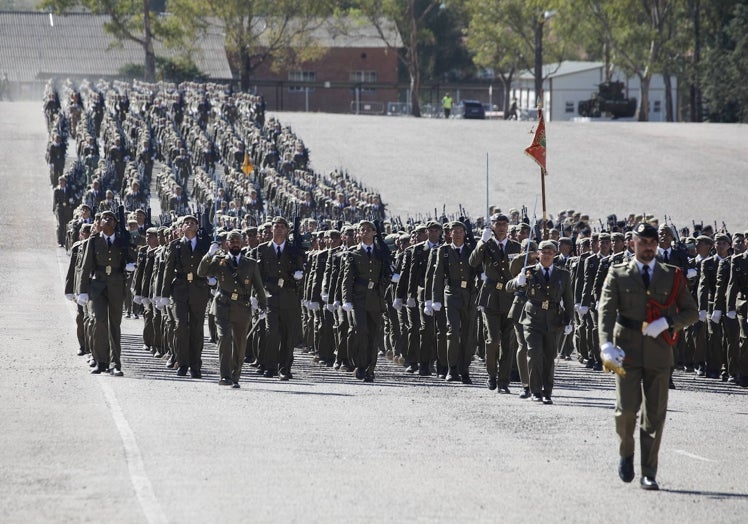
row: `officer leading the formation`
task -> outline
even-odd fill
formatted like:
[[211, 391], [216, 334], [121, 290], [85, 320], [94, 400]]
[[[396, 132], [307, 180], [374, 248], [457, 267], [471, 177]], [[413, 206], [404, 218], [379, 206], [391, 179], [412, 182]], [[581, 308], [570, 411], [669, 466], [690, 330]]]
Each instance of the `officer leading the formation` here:
[[673, 362], [673, 337], [685, 327], [698, 321], [697, 305], [687, 288], [681, 269], [656, 261], [658, 230], [645, 222], [636, 227], [634, 238], [634, 259], [626, 263], [613, 265], [606, 278], [599, 307], [599, 338], [603, 362], [622, 367], [625, 373], [616, 375], [616, 407], [615, 411], [616, 431], [620, 440], [619, 477], [626, 483], [634, 479], [635, 428], [638, 410], [642, 410], [640, 427], [641, 469], [641, 488], [648, 490], [657, 490], [658, 455], [667, 408], [670, 372]]

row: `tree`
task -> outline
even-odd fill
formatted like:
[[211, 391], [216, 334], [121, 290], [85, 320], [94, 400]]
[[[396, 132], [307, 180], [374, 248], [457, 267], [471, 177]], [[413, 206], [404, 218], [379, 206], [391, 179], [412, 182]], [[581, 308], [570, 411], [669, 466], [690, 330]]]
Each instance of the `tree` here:
[[226, 50], [234, 70], [239, 72], [241, 90], [249, 90], [251, 74], [257, 67], [271, 60], [276, 69], [289, 62], [297, 63], [320, 57], [324, 53], [314, 40], [313, 33], [324, 26], [334, 13], [334, 1], [313, 0], [171, 0], [170, 9], [180, 20], [183, 28], [187, 34], [205, 31], [211, 24], [220, 23], [226, 36]]
[[[421, 52], [423, 44], [434, 42], [434, 33], [427, 27], [426, 20], [429, 15], [437, 12], [439, 7], [443, 5], [441, 0], [360, 0], [352, 3], [357, 8], [353, 10], [374, 25], [384, 43], [389, 47], [395, 49], [402, 47], [403, 53], [398, 55], [401, 61], [408, 71], [409, 81], [409, 91], [412, 116], [421, 117], [419, 96], [421, 83]], [[397, 28], [397, 33], [391, 31], [391, 23]]]
[[171, 38], [169, 26], [163, 24], [155, 14], [152, 0], [145, 0], [126, 2], [115, 0], [43, 0], [39, 7], [58, 13], [63, 13], [77, 7], [82, 7], [97, 15], [109, 15], [110, 21], [105, 24], [105, 30], [114, 36], [119, 42], [129, 40], [143, 47], [145, 57], [144, 62], [144, 81], [153, 82], [156, 77], [156, 59], [152, 42], [161, 35], [165, 38]]

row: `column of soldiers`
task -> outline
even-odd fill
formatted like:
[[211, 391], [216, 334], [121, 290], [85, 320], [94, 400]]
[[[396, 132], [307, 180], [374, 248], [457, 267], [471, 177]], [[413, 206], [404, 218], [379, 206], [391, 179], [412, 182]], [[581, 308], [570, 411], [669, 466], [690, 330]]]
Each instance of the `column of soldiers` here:
[[[216, 199], [234, 206], [234, 219], [250, 194], [264, 201], [264, 213], [323, 217], [323, 231], [308, 235], [308, 254], [289, 242], [289, 224], [281, 217], [261, 225], [262, 214], [245, 221], [214, 220], [230, 227], [242, 226], [243, 256], [256, 262], [263, 286], [251, 279], [251, 293], [230, 292], [242, 297], [240, 311], [249, 310], [253, 321], [245, 346], [246, 359], [263, 375], [292, 379], [293, 348], [304, 341], [320, 363], [353, 372], [359, 380], [373, 381], [377, 357], [384, 355], [403, 365], [405, 372], [471, 384], [469, 366], [475, 354], [485, 359], [489, 388], [506, 393], [518, 370], [525, 398], [551, 400], [552, 366], [548, 365], [550, 346], [568, 360], [575, 348], [583, 365], [600, 370], [596, 309], [608, 269], [632, 256], [621, 231], [593, 233], [583, 215], [567, 211], [550, 233], [553, 244], [541, 244], [539, 263], [524, 265], [524, 253], [538, 250], [534, 242], [519, 243], [539, 233], [517, 220], [496, 213], [478, 241], [467, 234], [465, 223], [435, 220], [398, 231], [389, 237], [395, 255], [385, 255], [385, 243], [374, 239], [374, 223], [355, 219], [382, 209], [378, 198], [342, 172], [320, 177], [308, 170], [308, 153], [300, 140], [273, 118], [251, 127], [241, 116], [254, 113], [254, 101], [222, 95], [215, 104], [211, 97], [183, 95], [196, 103], [188, 108], [153, 89], [138, 109], [125, 101], [140, 99], [131, 92], [109, 97], [119, 122], [131, 122], [125, 137], [141, 136], [132, 130], [144, 126], [158, 138], [151, 160], [164, 160], [169, 172], [160, 180], [176, 192], [192, 179], [192, 204], [175, 204], [172, 215], [185, 215], [195, 209], [215, 209]], [[243, 326], [223, 323], [226, 317], [210, 292], [209, 277], [220, 279], [220, 257], [232, 256], [228, 240], [209, 255], [205, 240], [191, 247], [198, 228], [197, 217], [189, 216], [146, 231], [132, 283], [135, 303], [144, 307], [144, 346], [156, 355], [167, 356], [180, 375], [201, 376], [202, 343], [190, 343], [201, 336], [206, 309], [216, 324], [215, 337], [231, 355], [228, 371], [221, 370], [223, 382], [237, 383], [235, 333], [243, 334]], [[745, 244], [703, 234], [693, 241], [695, 252], [680, 258], [689, 242], [673, 242], [673, 228], [662, 225], [660, 242], [663, 262], [680, 265], [699, 303], [703, 319], [687, 331], [675, 348], [682, 368], [742, 384], [745, 380], [745, 296], [739, 260]], [[568, 279], [572, 298], [548, 292], [543, 269], [549, 256], [555, 261], [548, 278]], [[248, 233], [269, 234], [262, 245], [249, 246]], [[244, 176], [242, 156], [263, 169]], [[629, 229], [647, 216], [631, 218], [609, 229]], [[107, 133], [107, 114], [101, 128], [117, 148], [117, 133]], [[264, 308], [257, 293], [260, 287], [269, 295]], [[577, 332], [571, 337], [568, 326], [573, 317]], [[217, 107], [223, 108], [220, 120], [210, 114]], [[135, 110], [141, 117], [127, 120]], [[340, 217], [341, 226], [328, 221]], [[254, 313], [252, 297], [259, 301]]]

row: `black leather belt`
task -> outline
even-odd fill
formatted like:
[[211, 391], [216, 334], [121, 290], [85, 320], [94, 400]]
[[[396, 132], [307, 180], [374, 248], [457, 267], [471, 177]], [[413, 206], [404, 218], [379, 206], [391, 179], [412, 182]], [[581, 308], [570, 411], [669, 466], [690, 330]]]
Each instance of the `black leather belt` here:
[[219, 289], [218, 292], [223, 296], [233, 301], [250, 302], [250, 295], [240, 295], [236, 293], [230, 292], [223, 289]]
[[622, 326], [626, 328], [634, 330], [641, 331], [642, 326], [643, 322], [641, 321], [634, 320], [630, 318], [618, 314], [616, 318], [616, 322]]

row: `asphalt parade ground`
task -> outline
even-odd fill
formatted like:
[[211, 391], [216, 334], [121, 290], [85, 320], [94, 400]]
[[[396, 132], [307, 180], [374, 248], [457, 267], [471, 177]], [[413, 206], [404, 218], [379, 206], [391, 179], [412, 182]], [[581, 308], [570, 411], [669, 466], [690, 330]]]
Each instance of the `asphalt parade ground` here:
[[[479, 360], [472, 363], [473, 386], [449, 384], [432, 377], [414, 377], [381, 358], [373, 385], [357, 382], [348, 374], [315, 365], [309, 355], [297, 351], [292, 382], [258, 378], [245, 367], [240, 390], [218, 387], [216, 346], [205, 344], [203, 379], [181, 378], [140, 347], [141, 320], [123, 319], [123, 377], [90, 376], [83, 357], [77, 357], [73, 305], [63, 297], [63, 280], [68, 256], [56, 246], [49, 181], [44, 156], [47, 135], [40, 103], [0, 103], [0, 315], [0, 523], [57, 522], [536, 522], [743, 522], [748, 511], [748, 389], [676, 372], [660, 457], [659, 492], [647, 492], [618, 480], [612, 376], [584, 369], [575, 361], [559, 361], [552, 407], [518, 399], [519, 385], [511, 384], [513, 396], [499, 395], [483, 386], [486, 375]], [[743, 126], [583, 123], [549, 125], [549, 171], [556, 162], [554, 140], [576, 152], [553, 169], [551, 210], [573, 207], [593, 214], [638, 212], [671, 213], [679, 221], [724, 219], [731, 230], [748, 228], [745, 184], [748, 130]], [[339, 166], [378, 190], [396, 213], [414, 215], [445, 203], [451, 213], [459, 202], [477, 214], [485, 203], [485, 155], [487, 144], [508, 144], [510, 135], [522, 126], [517, 160], [507, 152], [502, 161], [507, 175], [496, 180], [491, 202], [514, 208], [535, 197], [537, 169], [520, 151], [530, 143], [529, 123], [445, 121], [331, 115], [279, 114], [309, 146], [313, 165], [319, 172]], [[497, 170], [502, 152], [489, 152]], [[514, 201], [508, 196], [513, 187], [522, 193]], [[602, 180], [598, 175], [606, 170], [615, 176]], [[666, 158], [643, 169], [666, 151]], [[616, 142], [626, 148], [607, 151]], [[475, 161], [467, 150], [480, 150]]]

